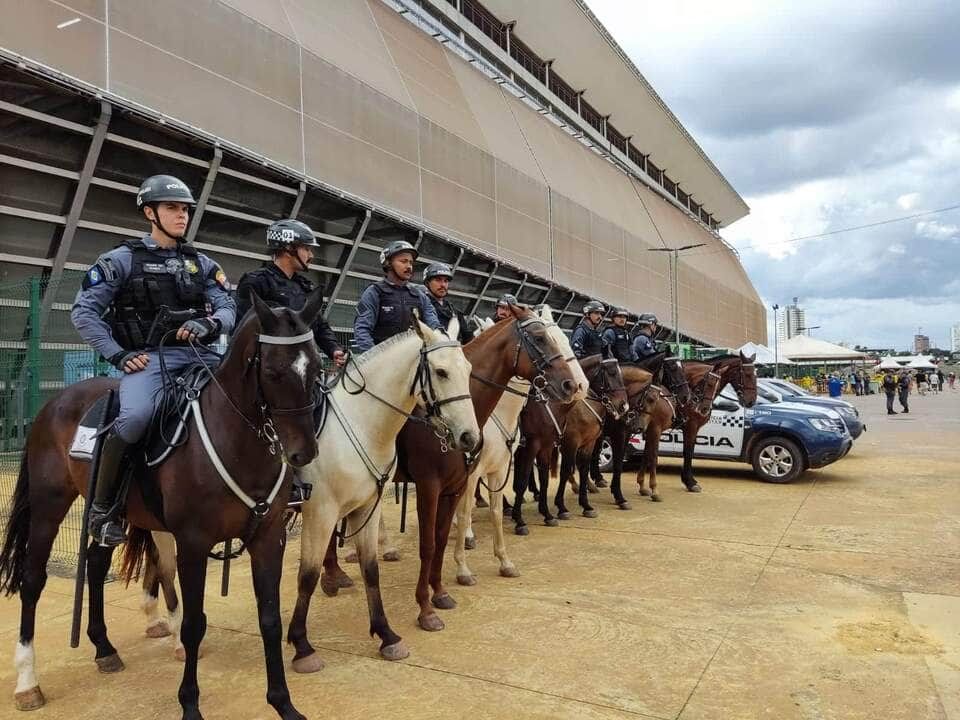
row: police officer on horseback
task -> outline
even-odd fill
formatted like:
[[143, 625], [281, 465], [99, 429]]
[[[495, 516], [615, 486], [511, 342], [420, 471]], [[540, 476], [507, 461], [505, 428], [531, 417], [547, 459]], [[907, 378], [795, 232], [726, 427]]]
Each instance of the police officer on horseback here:
[[180, 179], [165, 174], [146, 178], [138, 192], [136, 206], [151, 224], [151, 232], [139, 239], [125, 241], [115, 249], [100, 256], [85, 274], [70, 315], [79, 335], [123, 374], [119, 391], [119, 414], [102, 443], [99, 470], [89, 515], [89, 532], [102, 546], [115, 546], [126, 541], [122, 525], [118, 520], [123, 501], [119, 499], [124, 459], [129, 446], [142, 440], [153, 415], [156, 397], [163, 384], [158, 347], [163, 344], [163, 362], [168, 372], [176, 373], [199, 359], [215, 366], [219, 357], [204, 347], [232, 330], [237, 313], [226, 276], [218, 264], [184, 241], [191, 210], [196, 204], [189, 188]]
[[598, 354], [606, 355], [605, 344], [599, 328], [606, 310], [605, 306], [600, 301], [592, 300], [586, 303], [583, 308], [583, 318], [573, 332], [570, 343], [574, 354], [578, 360]]
[[513, 295], [505, 292], [498, 300], [495, 310], [495, 315], [491, 318], [495, 323], [511, 318], [512, 314], [510, 310], [511, 305], [517, 305], [519, 300]]
[[615, 309], [612, 315], [612, 325], [604, 330], [602, 337], [608, 352], [613, 358], [623, 362], [638, 360], [631, 344], [630, 335], [625, 326], [630, 313], [624, 308], [620, 307]]
[[449, 285], [452, 279], [453, 272], [449, 265], [441, 262], [430, 263], [424, 272], [423, 281], [428, 292], [428, 296], [442, 326], [447, 327], [452, 319], [456, 316], [460, 327], [458, 340], [463, 344], [468, 343], [473, 337], [469, 329], [467, 320], [463, 313], [452, 304], [448, 298]]
[[418, 308], [421, 320], [433, 330], [443, 330], [432, 304], [422, 289], [409, 283], [413, 276], [415, 259], [419, 256], [417, 250], [406, 240], [391, 241], [380, 253], [380, 261], [385, 278], [367, 287], [361, 295], [357, 307], [357, 315], [354, 322], [354, 341], [359, 351], [363, 352], [391, 337], [406, 331], [410, 326], [411, 309]]
[[652, 339], [656, 334], [659, 328], [657, 318], [654, 314], [646, 313], [639, 316], [637, 326], [639, 330], [638, 334], [633, 343], [632, 349], [637, 359], [642, 360], [657, 353], [656, 347]]
[[[286, 307], [298, 311], [302, 309], [316, 285], [308, 278], [298, 273], [308, 271], [309, 262], [313, 259], [313, 248], [320, 247], [313, 232], [305, 223], [295, 220], [286, 219], [274, 222], [267, 228], [266, 243], [273, 259], [257, 269], [243, 274], [237, 286], [237, 317], [241, 319], [252, 307], [251, 290], [271, 306]], [[346, 354], [339, 344], [329, 324], [322, 316], [318, 315], [312, 327], [314, 338], [319, 349], [334, 361], [337, 366], [342, 366], [346, 359]], [[300, 506], [309, 496], [309, 491], [300, 480], [299, 474], [295, 472], [290, 501], [291, 506]]]

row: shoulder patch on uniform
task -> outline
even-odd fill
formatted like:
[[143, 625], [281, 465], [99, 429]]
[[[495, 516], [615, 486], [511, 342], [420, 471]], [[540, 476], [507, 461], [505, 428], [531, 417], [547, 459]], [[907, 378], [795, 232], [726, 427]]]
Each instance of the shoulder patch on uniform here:
[[89, 269], [86, 274], [83, 281], [83, 289], [87, 289], [98, 285], [105, 281], [103, 270], [97, 265], [95, 265]]
[[216, 282], [223, 290], [228, 291], [230, 290], [230, 284], [224, 271], [218, 267], [217, 267], [215, 271], [214, 278]]
[[94, 265], [89, 268], [84, 277], [82, 283], [83, 289], [89, 289], [105, 282], [111, 282], [117, 279], [118, 273], [111, 258], [105, 255], [100, 257]]

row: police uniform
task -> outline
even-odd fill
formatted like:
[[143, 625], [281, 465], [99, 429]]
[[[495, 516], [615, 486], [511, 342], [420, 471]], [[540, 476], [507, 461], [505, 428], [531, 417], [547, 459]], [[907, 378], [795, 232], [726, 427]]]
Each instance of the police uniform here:
[[468, 323], [465, 316], [459, 309], [455, 308], [451, 302], [445, 299], [438, 299], [427, 290], [425, 290], [442, 327], [446, 328], [454, 317], [458, 318], [459, 328], [459, 334], [458, 339], [460, 343], [464, 345], [474, 338], [468, 327]]
[[[237, 318], [242, 319], [252, 306], [251, 289], [255, 291], [260, 298], [270, 305], [285, 307], [298, 311], [303, 308], [309, 296], [315, 289], [314, 283], [308, 278], [298, 273], [289, 278], [274, 262], [268, 262], [258, 269], [244, 274], [237, 285]], [[322, 316], [318, 315], [312, 327], [315, 340], [319, 349], [332, 359], [335, 351], [342, 350], [329, 324]]]
[[[150, 358], [145, 370], [126, 374], [121, 379], [119, 395], [120, 408], [113, 430], [127, 443], [134, 443], [142, 439], [152, 417], [156, 396], [162, 385], [157, 349], [165, 332], [179, 328], [188, 317], [210, 317], [218, 322], [220, 333], [229, 333], [235, 325], [236, 310], [227, 279], [218, 264], [189, 245], [180, 243], [174, 248], [162, 248], [149, 234], [140, 240], [131, 240], [102, 255], [88, 271], [77, 294], [71, 313], [73, 323], [82, 338], [105, 358], [114, 363], [128, 351], [142, 351]], [[175, 373], [197, 360], [194, 350], [175, 340], [171, 332], [164, 344], [164, 362], [168, 371]], [[217, 355], [199, 350], [214, 365], [218, 360]], [[163, 307], [181, 314], [164, 319]]]
[[641, 331], [635, 339], [633, 343], [633, 351], [638, 360], [642, 360], [657, 353], [656, 348], [651, 338]]
[[610, 355], [619, 361], [635, 361], [638, 359], [632, 347], [628, 330], [624, 327], [613, 325], [604, 330], [602, 337], [604, 343]]
[[910, 373], [902, 373], [898, 379], [899, 401], [903, 413], [909, 413], [908, 401], [911, 378]]
[[598, 354], [605, 354], [605, 345], [603, 339], [599, 330], [591, 325], [587, 319], [582, 319], [573, 332], [570, 343], [575, 356], [578, 360]]
[[432, 329], [443, 330], [432, 303], [427, 297], [427, 293], [419, 287], [412, 284], [396, 285], [385, 279], [369, 285], [361, 295], [357, 307], [357, 315], [354, 322], [354, 343], [361, 353], [386, 340], [409, 329], [411, 312], [415, 307], [419, 310], [422, 322]]

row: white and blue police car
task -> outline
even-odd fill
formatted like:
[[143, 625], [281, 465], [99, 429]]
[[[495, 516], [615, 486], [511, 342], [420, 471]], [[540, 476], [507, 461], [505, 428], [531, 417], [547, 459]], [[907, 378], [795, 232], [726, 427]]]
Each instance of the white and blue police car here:
[[[785, 483], [793, 481], [808, 469], [824, 467], [845, 456], [852, 446], [852, 437], [837, 411], [794, 402], [769, 402], [760, 395], [754, 408], [746, 408], [739, 403], [733, 390], [727, 386], [716, 399], [710, 419], [699, 431], [694, 458], [750, 463], [758, 477], [766, 482]], [[671, 428], [660, 437], [659, 455], [671, 457], [683, 457], [683, 430]], [[633, 435], [628, 442], [628, 457], [635, 457], [643, 453], [644, 441], [642, 435]], [[607, 470], [610, 465], [610, 447], [604, 443], [601, 459], [601, 470]]]

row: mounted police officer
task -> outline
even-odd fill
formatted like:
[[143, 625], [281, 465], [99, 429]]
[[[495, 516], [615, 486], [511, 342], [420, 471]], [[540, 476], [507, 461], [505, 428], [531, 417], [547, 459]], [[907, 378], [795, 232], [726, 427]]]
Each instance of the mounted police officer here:
[[604, 330], [602, 338], [610, 355], [619, 361], [636, 361], [637, 357], [633, 350], [629, 333], [625, 326], [630, 313], [623, 307], [615, 309], [612, 315], [612, 325]]
[[[119, 388], [120, 411], [113, 426], [103, 441], [95, 494], [90, 507], [89, 532], [102, 546], [115, 546], [126, 541], [121, 522], [117, 520], [122, 502], [118, 502], [124, 457], [129, 446], [141, 440], [149, 426], [162, 380], [157, 348], [164, 340], [163, 358], [167, 371], [175, 373], [197, 360], [197, 353], [187, 345], [192, 341], [209, 344], [234, 327], [236, 310], [225, 274], [218, 264], [185, 242], [184, 238], [195, 201], [189, 189], [180, 179], [167, 175], [147, 177], [138, 191], [136, 206], [151, 224], [151, 233], [137, 240], [128, 240], [100, 257], [86, 273], [72, 309], [71, 318], [80, 336], [124, 375]], [[196, 351], [213, 366], [219, 357], [201, 347]]]
[[495, 308], [495, 313], [492, 319], [494, 323], [511, 318], [512, 314], [510, 310], [511, 305], [518, 305], [518, 300], [514, 295], [507, 293], [500, 297]]
[[605, 306], [600, 301], [590, 300], [583, 306], [583, 318], [573, 332], [570, 343], [574, 354], [578, 360], [597, 354], [606, 355], [605, 346], [601, 333], [599, 329], [606, 310]]
[[363, 352], [385, 340], [409, 329], [411, 309], [418, 308], [423, 323], [435, 330], [442, 329], [433, 306], [422, 289], [409, 283], [413, 276], [415, 261], [419, 253], [409, 242], [398, 240], [389, 243], [380, 253], [380, 262], [386, 278], [367, 287], [361, 295], [357, 307], [357, 315], [354, 322], [354, 341], [359, 351]]
[[656, 334], [659, 328], [657, 318], [654, 314], [646, 313], [639, 316], [637, 324], [639, 331], [633, 343], [633, 350], [634, 354], [638, 360], [642, 360], [657, 353], [656, 347], [652, 339]]
[[448, 264], [437, 262], [429, 265], [424, 272], [423, 281], [428, 293], [428, 297], [431, 302], [440, 322], [444, 327], [448, 326], [453, 317], [457, 317], [460, 328], [458, 340], [464, 345], [474, 338], [468, 327], [468, 323], [463, 313], [448, 300], [449, 285], [452, 279], [453, 272]]
[[[266, 231], [266, 244], [273, 258], [260, 268], [243, 274], [237, 286], [237, 316], [240, 320], [252, 307], [251, 289], [255, 291], [259, 297], [270, 305], [290, 308], [300, 311], [315, 288], [314, 283], [299, 272], [306, 272], [313, 257], [313, 248], [320, 247], [313, 232], [307, 225], [299, 221], [286, 219], [272, 223]], [[337, 366], [342, 366], [346, 359], [346, 354], [339, 344], [329, 324], [322, 316], [318, 315], [312, 327], [314, 338], [319, 349], [334, 361]], [[310, 496], [300, 480], [299, 474], [295, 473], [291, 494], [290, 505], [299, 506]]]

